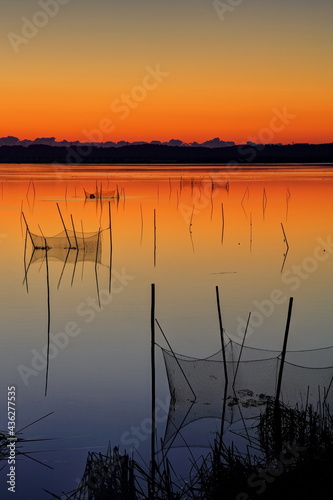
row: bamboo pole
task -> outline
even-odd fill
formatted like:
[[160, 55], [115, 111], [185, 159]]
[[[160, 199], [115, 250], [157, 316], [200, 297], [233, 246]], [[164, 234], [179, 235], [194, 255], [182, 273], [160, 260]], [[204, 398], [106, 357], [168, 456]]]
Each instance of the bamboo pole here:
[[152, 284], [151, 287], [151, 409], [152, 421], [151, 444], [151, 483], [150, 498], [154, 500], [155, 496], [155, 448], [156, 426], [156, 408], [155, 404], [156, 394], [156, 385], [155, 362], [155, 284]]
[[[25, 277], [27, 278], [27, 267], [26, 258], [27, 250], [28, 232], [26, 228], [25, 238], [24, 253], [24, 257], [23, 262], [24, 260], [24, 265]], [[28, 282], [28, 281], [26, 278], [26, 287], [27, 293], [29, 293]]]
[[67, 251], [66, 257], [64, 263], [59, 279], [57, 287], [57, 289], [59, 289], [61, 282], [65, 269], [68, 259], [70, 252], [70, 248], [68, 248]]
[[73, 285], [76, 269], [77, 264], [78, 260], [79, 250], [78, 247], [76, 250], [76, 254], [74, 264], [72, 276], [71, 282], [71, 286], [73, 286]]
[[44, 237], [46, 252], [45, 250], [46, 260], [46, 269], [47, 291], [47, 310], [48, 314], [47, 325], [47, 365], [46, 369], [45, 390], [45, 398], [47, 395], [48, 384], [49, 368], [49, 362], [50, 340], [50, 323], [51, 319], [50, 306], [50, 295], [49, 276], [48, 255], [48, 253], [46, 240]]
[[287, 238], [284, 227], [282, 222], [281, 221], [281, 226], [283, 233], [284, 237], [284, 241], [286, 244], [288, 250], [289, 250], [289, 246]]
[[226, 360], [225, 348], [223, 331], [222, 316], [221, 312], [219, 294], [219, 289], [216, 285], [216, 295], [218, 315], [220, 331], [221, 342], [224, 368], [225, 384], [223, 400], [223, 405], [221, 423], [220, 435], [219, 446], [219, 451], [221, 454], [224, 429], [224, 425], [226, 406], [227, 395], [228, 385], [228, 376]]
[[234, 388], [235, 383], [241, 357], [244, 345], [247, 332], [250, 319], [251, 315], [251, 311], [248, 316], [248, 318], [244, 334], [242, 341], [239, 357], [236, 368], [232, 386]]
[[31, 233], [27, 222], [23, 211], [21, 213], [26, 226], [26, 228], [28, 232], [30, 238], [33, 246], [35, 250], [36, 247]]
[[98, 234], [98, 238], [96, 248], [95, 267], [95, 276], [96, 280], [97, 294], [99, 306], [99, 309], [101, 306], [99, 289], [98, 274], [98, 265], [97, 267], [98, 261], [98, 256], [100, 237], [101, 229], [99, 228]]
[[113, 250], [112, 235], [112, 223], [111, 204], [109, 200], [108, 204], [109, 216], [109, 227], [110, 247], [110, 256], [109, 275], [109, 293], [111, 293], [111, 288], [112, 268], [112, 254]]
[[79, 248], [76, 232], [73, 218], [72, 214], [70, 214], [70, 218], [71, 218], [72, 225], [74, 236], [74, 237], [76, 244], [76, 249], [79, 250]]
[[59, 214], [62, 222], [67, 239], [69, 244], [69, 248], [72, 248], [69, 236], [66, 228], [62, 214], [58, 203], [56, 203]]
[[289, 302], [288, 313], [286, 327], [285, 331], [283, 347], [281, 355], [280, 369], [279, 372], [277, 388], [276, 395], [276, 404], [278, 404], [280, 396], [281, 388], [283, 373], [285, 358], [287, 347], [288, 338], [291, 318], [292, 313], [293, 301], [293, 297], [290, 297]]

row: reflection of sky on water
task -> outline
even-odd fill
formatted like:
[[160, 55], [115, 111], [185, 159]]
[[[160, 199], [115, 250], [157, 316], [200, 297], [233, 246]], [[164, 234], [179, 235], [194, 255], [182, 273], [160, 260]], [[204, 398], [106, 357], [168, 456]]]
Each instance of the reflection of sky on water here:
[[[34, 455], [54, 467], [53, 472], [26, 459], [18, 464], [18, 491], [28, 491], [33, 499], [45, 498], [42, 487], [56, 491], [73, 489], [84, 467], [87, 450], [105, 450], [108, 442], [131, 448], [135, 431], [150, 414], [150, 283], [156, 283], [156, 316], [175, 351], [198, 357], [210, 355], [220, 348], [214, 286], [219, 285], [224, 328], [239, 340], [237, 329], [250, 311], [255, 312], [260, 323], [259, 309], [275, 289], [281, 290], [282, 297], [294, 296], [295, 301], [289, 345], [291, 349], [307, 349], [331, 344], [331, 277], [333, 260], [329, 257], [313, 263], [313, 256], [320, 237], [327, 243], [331, 233], [333, 184], [329, 170], [287, 172], [250, 170], [223, 174], [213, 171], [208, 174], [200, 170], [163, 172], [101, 172], [99, 166], [92, 174], [85, 168], [61, 173], [61, 179], [47, 173], [48, 167], [0, 167], [1, 182], [0, 193], [1, 221], [0, 227], [2, 348], [1, 371], [1, 401], [6, 401], [6, 385], [17, 384], [17, 423], [21, 427], [51, 411], [55, 413], [26, 431], [28, 436], [55, 437], [55, 441], [33, 444], [28, 449], [58, 450]], [[24, 280], [24, 237], [19, 216], [22, 207], [32, 232], [39, 234], [39, 224], [46, 236], [57, 234], [63, 229], [55, 204], [57, 199], [68, 226], [71, 213], [79, 230], [94, 232], [108, 227], [108, 202], [84, 201], [83, 188], [94, 189], [96, 178], [105, 190], [117, 187], [126, 196], [111, 202], [113, 243], [112, 262], [112, 285], [114, 292], [111, 301], [108, 294], [110, 253], [108, 232], [103, 233], [101, 262], [97, 264], [98, 280], [102, 309], [98, 310], [95, 262], [78, 260], [74, 274], [74, 261], [50, 260], [51, 332], [55, 335], [64, 332], [66, 325], [76, 323], [76, 335], [69, 338], [65, 348], [51, 351], [48, 396], [44, 397], [45, 370], [43, 359], [39, 359], [41, 370], [32, 367], [33, 357], [38, 358], [46, 344], [47, 320], [46, 268], [44, 259], [31, 263], [28, 274], [28, 294]], [[287, 299], [271, 310], [266, 301], [266, 318], [251, 333], [248, 343], [254, 346], [281, 349], [287, 309]], [[169, 397], [161, 353], [157, 352], [157, 395], [164, 404]], [[157, 214], [157, 243], [156, 268], [153, 259], [153, 210]], [[16, 368], [20, 365], [33, 369], [26, 387]], [[148, 457], [149, 437], [141, 430], [139, 451]], [[286, 248], [281, 227], [282, 222], [285, 229], [290, 249], [284, 263]], [[164, 432], [165, 423], [162, 418], [158, 428], [160, 435]], [[0, 419], [6, 421], [3, 404]], [[223, 242], [222, 237], [222, 205], [224, 217]], [[27, 261], [32, 247], [28, 241]], [[157, 331], [157, 341], [162, 344], [163, 340]], [[32, 177], [34, 181], [35, 196], [30, 182]], [[324, 257], [323, 247], [317, 255]], [[324, 252], [329, 255], [329, 244]]]

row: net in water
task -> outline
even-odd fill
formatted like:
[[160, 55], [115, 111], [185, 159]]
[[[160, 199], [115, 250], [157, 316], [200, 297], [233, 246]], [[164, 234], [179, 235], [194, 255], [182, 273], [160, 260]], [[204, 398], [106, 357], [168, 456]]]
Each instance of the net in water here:
[[[164, 442], [169, 443], [186, 426], [192, 422], [205, 418], [222, 418], [223, 411], [225, 421], [231, 424], [240, 420], [250, 419], [259, 415], [260, 411], [265, 409], [267, 402], [275, 399], [280, 363], [280, 352], [243, 346], [231, 340], [225, 346], [226, 363], [223, 362], [222, 350], [205, 359], [193, 358], [162, 349], [167, 373], [171, 399], [170, 407]], [[333, 347], [303, 351], [287, 351], [285, 360], [280, 399], [290, 407], [308, 404], [316, 405], [320, 401], [332, 406], [333, 400], [332, 378], [333, 374]]]
[[101, 235], [102, 231], [97, 232], [78, 232], [67, 229], [54, 236], [46, 237], [30, 233], [34, 248], [34, 252], [32, 256], [31, 262], [39, 261], [43, 259], [47, 248], [49, 260], [57, 260], [69, 262], [73, 262], [86, 261], [101, 262], [102, 250], [102, 239]]

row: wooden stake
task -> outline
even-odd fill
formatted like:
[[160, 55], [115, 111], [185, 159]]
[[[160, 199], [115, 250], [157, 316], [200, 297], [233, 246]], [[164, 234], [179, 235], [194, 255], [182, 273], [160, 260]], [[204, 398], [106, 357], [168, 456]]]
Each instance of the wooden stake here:
[[151, 444], [151, 485], [150, 498], [154, 500], [155, 496], [155, 448], [156, 426], [156, 412], [155, 403], [156, 393], [155, 366], [155, 284], [152, 284], [151, 287], [151, 409], [152, 421]]
[[36, 247], [31, 233], [27, 222], [24, 214], [23, 211], [21, 213], [26, 226], [26, 228], [28, 232], [30, 238], [33, 246], [35, 250]]
[[113, 250], [112, 237], [112, 223], [111, 208], [111, 204], [109, 200], [108, 204], [109, 214], [109, 227], [110, 247], [110, 257], [109, 276], [109, 293], [111, 293], [111, 287], [112, 269], [112, 254]]
[[50, 306], [50, 297], [49, 276], [48, 256], [47, 243], [45, 237], [44, 239], [45, 244], [46, 252], [45, 250], [46, 260], [46, 267], [47, 289], [47, 310], [48, 314], [47, 327], [47, 357], [46, 355], [47, 361], [46, 373], [45, 386], [45, 398], [47, 394], [48, 385], [49, 365], [50, 338], [50, 323], [51, 319]]
[[65, 268], [67, 263], [70, 252], [70, 248], [68, 248], [67, 251], [66, 257], [64, 261], [64, 263], [59, 279], [57, 287], [58, 290], [59, 288], [61, 283], [62, 277], [64, 273]]
[[282, 348], [280, 367], [279, 373], [278, 380], [276, 395], [276, 403], [278, 406], [280, 396], [282, 380], [284, 365], [287, 346], [289, 331], [292, 312], [293, 302], [293, 297], [290, 297], [289, 303], [287, 320], [284, 338], [283, 349]]
[[24, 254], [24, 266], [26, 281], [26, 288], [28, 294], [29, 292], [27, 276], [27, 267], [26, 258], [27, 248], [28, 234], [28, 230], [26, 229], [25, 237]]
[[74, 222], [72, 215], [73, 214], [70, 214], [71, 222], [72, 222], [72, 226], [74, 234], [74, 238], [76, 243], [76, 249], [79, 250], [79, 247], [77, 238], [75, 229]]
[[98, 266], [97, 268], [98, 260], [98, 253], [99, 249], [100, 235], [101, 229], [99, 228], [98, 234], [98, 238], [96, 248], [95, 268], [96, 285], [97, 289], [97, 295], [98, 299], [99, 307], [101, 307], [100, 296], [99, 292], [98, 273]]
[[281, 221], [281, 225], [284, 237], [284, 241], [286, 244], [288, 250], [289, 250], [289, 246], [287, 238], [284, 227], [282, 222]]
[[223, 406], [221, 422], [219, 449], [220, 453], [222, 448], [222, 443], [224, 431], [224, 425], [226, 406], [227, 395], [228, 385], [228, 376], [226, 360], [225, 348], [223, 330], [222, 318], [220, 305], [219, 294], [219, 289], [216, 285], [216, 296], [218, 313], [220, 332], [223, 360], [224, 369], [225, 383], [223, 401]]
[[248, 316], [248, 318], [244, 334], [241, 346], [239, 357], [236, 368], [232, 386], [234, 388], [235, 383], [241, 357], [244, 345], [247, 332], [250, 319], [251, 315], [251, 311]]
[[64, 220], [62, 216], [60, 208], [58, 203], [56, 203], [59, 214], [62, 222], [67, 239], [69, 244], [69, 248], [72, 248], [69, 236], [65, 225]]

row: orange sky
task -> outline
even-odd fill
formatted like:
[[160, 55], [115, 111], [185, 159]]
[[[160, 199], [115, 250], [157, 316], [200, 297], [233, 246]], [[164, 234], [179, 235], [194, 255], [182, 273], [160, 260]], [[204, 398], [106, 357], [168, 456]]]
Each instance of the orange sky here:
[[[139, 3], [132, 0], [117, 2], [74, 0], [59, 7], [59, 12], [37, 31], [33, 37], [22, 42], [26, 19], [33, 21], [40, 10], [32, 0], [14, 5], [6, 0], [8, 10], [0, 25], [0, 30], [6, 42], [2, 50], [3, 75], [2, 80], [0, 136], [12, 135], [24, 139], [55, 136], [57, 140], [129, 140], [166, 140], [177, 138], [186, 141], [204, 141], [218, 136], [223, 140], [242, 142], [263, 136], [270, 138], [259, 142], [331, 142], [333, 135], [333, 71], [331, 62], [333, 37], [329, 25], [333, 12], [332, 2], [313, 0], [277, 3], [270, 0], [245, 1], [221, 18], [211, 1], [154, 2], [147, 0]], [[275, 109], [293, 114], [293, 119], [274, 130], [271, 125]], [[164, 75], [156, 78], [148, 74], [158, 67]]]

